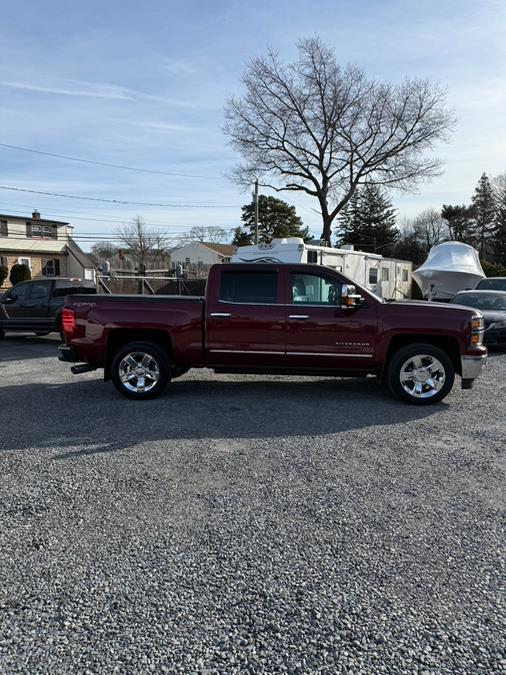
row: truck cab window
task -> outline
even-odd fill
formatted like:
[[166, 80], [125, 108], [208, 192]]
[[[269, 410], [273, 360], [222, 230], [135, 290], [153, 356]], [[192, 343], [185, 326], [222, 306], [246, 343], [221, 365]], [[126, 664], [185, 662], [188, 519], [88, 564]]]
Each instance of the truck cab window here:
[[242, 272], [223, 272], [221, 276], [220, 293], [219, 300], [227, 302], [261, 304], [273, 304], [277, 302], [277, 272]]
[[49, 296], [50, 283], [42, 281], [43, 282], [32, 282], [30, 290], [30, 294], [29, 299], [35, 301], [41, 301], [48, 300]]
[[297, 304], [324, 305], [336, 305], [338, 299], [341, 293], [341, 283], [318, 275], [293, 273], [291, 277], [292, 303]]
[[29, 289], [30, 283], [20, 283], [13, 288], [10, 292], [10, 295], [15, 297], [17, 302], [24, 301], [27, 297]]

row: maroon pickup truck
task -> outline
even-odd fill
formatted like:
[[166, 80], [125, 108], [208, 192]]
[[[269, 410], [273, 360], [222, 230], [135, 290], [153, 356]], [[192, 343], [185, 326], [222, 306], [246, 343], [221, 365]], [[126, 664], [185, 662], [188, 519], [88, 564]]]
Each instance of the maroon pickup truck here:
[[168, 383], [191, 368], [210, 368], [219, 373], [286, 374], [336, 376], [365, 376], [374, 373], [399, 398], [414, 404], [428, 404], [442, 400], [452, 388], [456, 373], [462, 378], [462, 388], [469, 389], [486, 364], [487, 351], [483, 344], [483, 319], [478, 311], [461, 306], [412, 301], [386, 302], [362, 288], [358, 289], [340, 273], [322, 266], [299, 264], [229, 264], [213, 266], [209, 274], [205, 297], [100, 295], [94, 296], [68, 296], [62, 316], [64, 343], [60, 347], [60, 360], [81, 363], [71, 368], [75, 374], [104, 367], [104, 379], [111, 379], [118, 390], [128, 398], [147, 399], [159, 395]]

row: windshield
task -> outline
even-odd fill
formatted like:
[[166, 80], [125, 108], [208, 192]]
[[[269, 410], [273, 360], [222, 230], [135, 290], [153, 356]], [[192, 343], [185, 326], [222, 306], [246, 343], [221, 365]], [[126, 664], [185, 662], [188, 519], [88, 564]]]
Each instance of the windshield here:
[[453, 303], [476, 308], [482, 310], [487, 310], [506, 311], [506, 293], [504, 296], [492, 294], [461, 294], [463, 295], [458, 295], [454, 298]]
[[489, 290], [499, 290], [506, 291], [506, 278], [490, 278], [481, 280], [477, 287], [478, 289]]

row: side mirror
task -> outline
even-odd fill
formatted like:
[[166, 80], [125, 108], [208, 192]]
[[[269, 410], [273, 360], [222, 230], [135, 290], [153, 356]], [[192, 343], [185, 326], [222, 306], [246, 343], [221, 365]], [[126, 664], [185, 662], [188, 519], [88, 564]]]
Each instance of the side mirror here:
[[6, 304], [11, 303], [15, 301], [16, 297], [14, 294], [6, 293], [1, 297], [1, 299], [2, 303]]
[[356, 294], [355, 286], [351, 285], [344, 284], [341, 290], [341, 294], [339, 304], [342, 309], [351, 309], [360, 307], [364, 302], [364, 297], [359, 294]]

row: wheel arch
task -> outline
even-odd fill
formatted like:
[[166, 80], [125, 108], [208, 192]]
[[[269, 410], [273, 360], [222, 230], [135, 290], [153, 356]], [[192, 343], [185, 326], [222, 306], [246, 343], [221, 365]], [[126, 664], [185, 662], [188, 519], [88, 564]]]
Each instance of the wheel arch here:
[[106, 350], [106, 355], [104, 365], [104, 381], [111, 380], [111, 366], [115, 353], [123, 346], [131, 342], [150, 342], [162, 348], [168, 357], [172, 357], [173, 353], [171, 340], [169, 335], [166, 331], [154, 329], [112, 329], [109, 333]]
[[423, 343], [438, 347], [447, 353], [451, 360], [457, 374], [461, 376], [462, 372], [459, 343], [456, 337], [435, 335], [431, 334], [415, 333], [411, 334], [403, 334], [393, 336], [389, 344], [383, 364], [381, 372], [381, 379], [383, 380], [387, 371], [392, 356], [400, 349], [411, 344], [419, 343]]

